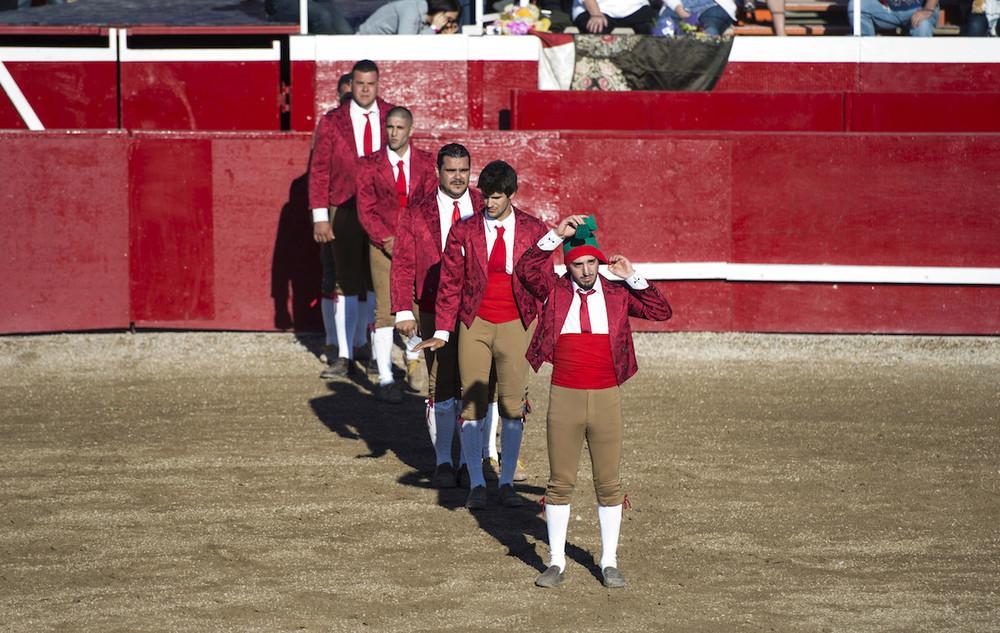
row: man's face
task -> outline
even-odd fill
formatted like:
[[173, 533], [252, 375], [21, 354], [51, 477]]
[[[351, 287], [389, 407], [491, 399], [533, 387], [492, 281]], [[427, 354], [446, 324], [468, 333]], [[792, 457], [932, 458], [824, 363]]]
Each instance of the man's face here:
[[575, 283], [583, 289], [588, 290], [592, 288], [596, 282], [599, 263], [596, 257], [590, 255], [586, 255], [577, 258], [569, 263], [568, 267], [571, 277]]
[[513, 193], [510, 197], [503, 193], [492, 193], [486, 197], [486, 211], [488, 216], [493, 219], [500, 220], [505, 219], [512, 209], [512, 201]]
[[395, 152], [399, 152], [406, 149], [412, 130], [412, 123], [404, 116], [393, 115], [387, 118], [386, 127], [387, 145]]
[[438, 168], [439, 184], [441, 190], [454, 199], [460, 198], [466, 192], [469, 183], [471, 167], [469, 157], [457, 157], [443, 156], [442, 166]]
[[351, 90], [354, 101], [363, 108], [368, 109], [374, 102], [378, 93], [379, 74], [373, 70], [368, 72], [354, 72], [352, 76]]

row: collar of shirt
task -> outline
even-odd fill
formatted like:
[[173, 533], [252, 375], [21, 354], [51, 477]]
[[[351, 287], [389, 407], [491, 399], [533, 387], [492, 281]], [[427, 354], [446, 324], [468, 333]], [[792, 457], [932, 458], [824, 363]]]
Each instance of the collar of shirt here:
[[471, 196], [468, 189], [457, 199], [453, 198], [438, 187], [437, 192], [437, 202], [440, 213], [447, 213], [450, 222], [451, 213], [453, 209], [455, 200], [459, 201], [459, 207], [462, 219], [469, 217], [472, 213], [472, 207]]
[[[595, 294], [589, 296], [592, 298], [599, 297], [603, 297], [602, 276], [599, 272], [592, 288], [595, 292]], [[571, 283], [574, 294], [584, 289], [576, 283], [571, 276]]]
[[511, 211], [504, 220], [497, 220], [492, 218], [484, 211], [485, 224], [487, 233], [494, 234], [496, 231], [497, 226], [502, 226], [505, 230], [505, 238], [510, 235], [515, 225], [515, 219], [513, 209]]
[[352, 117], [357, 118], [364, 122], [366, 113], [373, 113], [375, 116], [373, 120], [373, 126], [378, 124], [378, 117], [379, 113], [378, 102], [377, 100], [373, 101], [372, 105], [367, 109], [361, 107], [357, 102], [352, 99], [349, 106]]
[[408, 169], [410, 165], [410, 159], [411, 153], [408, 144], [406, 150], [403, 155], [399, 155], [393, 150], [387, 146], [386, 153], [391, 166], [395, 169], [399, 161], [404, 162], [404, 168]]

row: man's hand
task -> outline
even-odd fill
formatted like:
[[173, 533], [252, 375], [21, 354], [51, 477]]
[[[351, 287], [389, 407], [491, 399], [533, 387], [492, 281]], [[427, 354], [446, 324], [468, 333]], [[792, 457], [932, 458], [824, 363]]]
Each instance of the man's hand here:
[[405, 320], [396, 323], [395, 327], [404, 338], [410, 338], [418, 333], [418, 326], [416, 320]]
[[635, 273], [632, 265], [628, 259], [621, 255], [613, 255], [608, 258], [608, 271], [624, 280], [630, 277]]
[[335, 237], [332, 228], [332, 224], [329, 222], [322, 222], [314, 222], [314, 240], [319, 243], [325, 243], [334, 241]]
[[911, 17], [911, 28], [917, 28], [923, 21], [931, 18], [933, 14], [933, 10], [922, 9], [915, 12]]
[[580, 215], [571, 215], [561, 220], [555, 230], [558, 237], [565, 239], [571, 237], [575, 234], [577, 226], [582, 224], [586, 221], [586, 216]]
[[421, 351], [425, 350], [436, 351], [440, 349], [446, 345], [446, 341], [432, 337], [420, 343], [413, 348], [413, 351]]
[[591, 15], [587, 22], [586, 27], [590, 33], [597, 34], [602, 33], [608, 25], [607, 17], [602, 14]]
[[391, 257], [393, 253], [394, 237], [390, 236], [383, 241], [383, 246], [382, 250], [386, 253], [387, 256]]
[[677, 7], [674, 11], [680, 19], [688, 19], [691, 15], [682, 5]]

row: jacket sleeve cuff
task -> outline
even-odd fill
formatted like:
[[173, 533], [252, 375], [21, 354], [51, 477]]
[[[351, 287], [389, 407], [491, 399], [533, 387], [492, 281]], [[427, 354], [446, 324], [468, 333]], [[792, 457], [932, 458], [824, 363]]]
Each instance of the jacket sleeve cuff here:
[[328, 208], [313, 208], [312, 211], [313, 223], [322, 222], [330, 222], [329, 212]]
[[396, 312], [395, 323], [398, 323], [409, 320], [416, 320], [412, 311], [410, 310], [404, 310]]
[[433, 337], [444, 341], [447, 343], [450, 339], [450, 332], [445, 330], [435, 330]]
[[635, 290], [643, 290], [649, 287], [648, 281], [637, 273], [633, 273], [630, 277], [625, 280], [630, 287]]
[[550, 229], [547, 233], [540, 238], [536, 245], [541, 250], [549, 252], [553, 251], [560, 246], [563, 242], [562, 238], [558, 237], [554, 229]]

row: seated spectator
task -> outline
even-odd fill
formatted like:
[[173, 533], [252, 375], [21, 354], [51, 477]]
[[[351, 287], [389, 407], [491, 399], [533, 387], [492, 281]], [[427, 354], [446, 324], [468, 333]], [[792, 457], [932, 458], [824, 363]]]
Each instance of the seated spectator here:
[[734, 0], [666, 0], [662, 12], [662, 16], [677, 23], [684, 22], [698, 27], [707, 35], [720, 36], [731, 30], [736, 25], [736, 6]]
[[996, 29], [998, 20], [1000, 16], [1000, 0], [972, 0], [961, 5], [962, 12], [964, 19], [960, 34], [964, 36], [983, 37], [1000, 34]]
[[572, 8], [572, 17], [574, 25], [579, 29], [580, 33], [604, 34], [609, 33], [616, 28], [631, 28], [636, 34], [650, 34], [656, 14], [647, 0], [574, 0]]
[[358, 29], [358, 34], [443, 34], [456, 33], [458, 29], [458, 21], [461, 14], [461, 6], [458, 0], [394, 0], [376, 10]]
[[[354, 30], [341, 13], [334, 5], [333, 0], [308, 0], [308, 32], [312, 34], [353, 34]], [[265, 11], [269, 21], [298, 23], [300, 19], [299, 14], [299, 0], [265, 0]]]
[[[901, 28], [912, 36], [921, 37], [932, 37], [939, 15], [938, 0], [887, 0], [885, 5], [878, 0], [861, 0], [861, 36], [876, 36], [876, 29], [890, 29]], [[855, 0], [849, 0], [848, 5], [849, 21], [853, 13]]]

